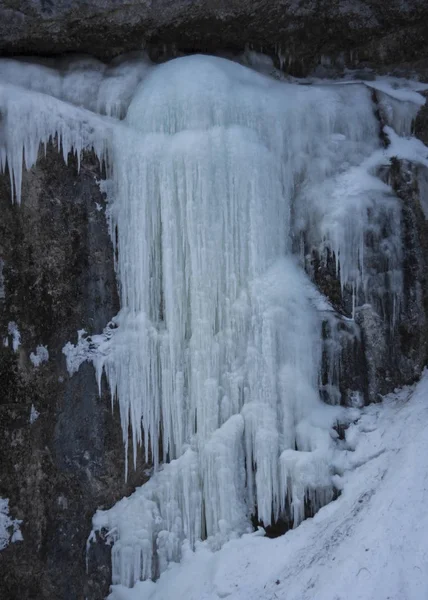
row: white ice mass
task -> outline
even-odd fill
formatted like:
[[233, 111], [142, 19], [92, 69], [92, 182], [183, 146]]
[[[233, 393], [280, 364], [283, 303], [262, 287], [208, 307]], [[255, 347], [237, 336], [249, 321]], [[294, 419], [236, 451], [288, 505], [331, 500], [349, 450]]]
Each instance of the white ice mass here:
[[[21, 335], [17, 324], [13, 321], [12, 321], [8, 323], [8, 333], [11, 339], [11, 345], [14, 352], [17, 352], [20, 346], [21, 342]], [[7, 337], [5, 345], [9, 345], [9, 341]]]
[[[115, 252], [121, 310], [104, 331], [90, 337], [80, 330], [77, 346], [67, 342], [64, 351], [71, 376], [85, 360], [93, 361], [100, 386], [103, 371], [119, 404], [126, 457], [130, 429], [134, 462], [140, 446], [155, 468], [152, 478], [132, 495], [94, 517], [94, 530], [106, 529], [113, 544], [113, 584], [131, 589], [139, 580], [157, 578], [185, 553], [205, 540], [204, 552], [210, 552], [253, 530], [252, 516], [266, 527], [281, 519], [295, 526], [336, 497], [347, 467], [347, 451], [356, 444], [350, 427], [345, 444], [339, 444], [333, 427], [339, 421], [348, 425], [360, 415], [358, 409], [339, 406], [340, 345], [334, 337], [334, 325], [340, 318], [304, 272], [311, 249], [334, 255], [341, 286], [352, 294], [354, 309], [367, 302], [394, 325], [402, 297], [401, 207], [390, 186], [377, 175], [394, 155], [428, 166], [428, 149], [420, 142], [409, 139], [411, 124], [423, 100], [418, 91], [428, 87], [412, 82], [398, 84], [388, 78], [374, 82], [282, 82], [220, 57], [198, 56], [179, 58], [155, 67], [141, 56], [107, 67], [91, 60], [57, 68], [5, 60], [0, 61], [0, 109], [3, 116], [4, 142], [0, 149], [0, 167], [9, 169], [15, 199], [20, 203], [22, 168], [34, 165], [40, 148], [53, 138], [64, 155], [92, 148], [107, 167], [107, 216]], [[329, 373], [323, 401], [319, 398], [324, 322], [330, 324]], [[382, 250], [384, 270], [374, 269], [368, 238]], [[357, 392], [354, 405], [362, 406]], [[377, 116], [381, 110], [384, 130]]]
[[43, 345], [38, 345], [35, 352], [31, 352], [30, 355], [30, 360], [32, 363], [34, 367], [38, 368], [40, 365], [49, 360], [49, 353], [47, 347]]
[[0, 497], [0, 551], [4, 550], [10, 542], [22, 541], [23, 537], [19, 527], [21, 523], [20, 520], [11, 518], [9, 511], [9, 499]]
[[30, 424], [32, 424], [37, 420], [40, 415], [40, 414], [34, 406], [34, 404], [31, 405], [30, 414], [30, 419], [29, 417]]

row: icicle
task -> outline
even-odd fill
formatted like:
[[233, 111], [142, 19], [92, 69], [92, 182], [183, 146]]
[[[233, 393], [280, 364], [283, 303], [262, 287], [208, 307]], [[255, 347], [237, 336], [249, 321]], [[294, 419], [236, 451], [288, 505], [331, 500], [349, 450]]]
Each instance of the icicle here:
[[11, 181], [12, 197], [20, 204], [23, 164], [28, 169], [34, 165], [37, 159], [40, 145], [45, 145], [51, 140], [56, 142], [65, 160], [73, 149], [79, 157], [83, 149], [93, 149], [101, 162], [105, 159], [106, 145], [109, 135], [109, 122], [83, 109], [75, 108], [42, 93], [30, 92], [9, 84], [0, 83], [0, 103], [2, 119], [2, 150], [1, 165], [3, 170], [8, 166]]
[[[109, 159], [109, 181], [102, 186], [108, 197], [107, 216], [114, 249], [121, 310], [104, 332], [90, 337], [81, 331], [76, 345], [64, 345], [70, 375], [86, 360], [94, 362], [99, 389], [103, 371], [119, 407], [127, 462], [130, 432], [135, 467], [139, 445], [154, 464], [154, 476], [131, 496], [95, 516], [94, 529], [107, 528], [112, 545], [113, 583], [132, 586], [140, 579], [157, 578], [170, 562], [180, 559], [183, 541], [192, 547], [206, 537], [213, 548], [250, 529], [254, 513], [266, 527], [291, 512], [295, 525], [334, 497], [331, 469], [334, 441], [330, 431], [342, 409], [321, 403], [318, 390], [322, 360], [322, 322], [330, 323], [328, 393], [337, 396], [341, 346], [329, 306], [291, 256], [294, 239], [302, 239], [309, 248], [335, 257], [342, 293], [352, 291], [353, 312], [363, 302], [371, 301], [380, 314], [399, 313], [402, 285], [401, 270], [400, 205], [389, 187], [375, 175], [396, 151], [428, 165], [421, 143], [402, 139], [389, 126], [384, 127], [392, 147], [383, 149], [368, 84], [306, 86], [282, 83], [226, 59], [196, 56], [177, 59], [155, 67], [140, 56], [108, 67], [91, 59], [68, 64], [60, 73], [50, 68], [0, 60], [1, 169], [9, 168], [13, 195], [20, 201], [23, 166], [32, 167], [42, 146], [54, 139], [65, 160], [74, 151], [79, 165], [82, 150], [93, 148], [100, 160]], [[406, 134], [418, 95], [415, 89], [394, 91], [370, 84], [393, 99], [387, 123]], [[263, 72], [271, 67], [253, 55], [247, 59]], [[125, 119], [102, 117], [91, 110]], [[282, 62], [292, 57], [278, 51]]]
[[231, 532], [243, 532], [248, 528], [248, 511], [245, 501], [245, 477], [243, 441], [244, 421], [240, 415], [234, 415], [213, 434], [210, 439], [204, 446], [202, 452], [201, 472], [203, 479], [203, 490], [204, 498], [209, 500], [205, 505], [204, 513], [206, 528], [207, 537], [217, 536], [220, 542], [227, 540]]
[[[95, 530], [105, 529], [110, 532], [107, 536], [114, 542], [112, 557], [113, 575], [113, 583], [120, 583], [131, 587], [137, 580], [157, 577], [166, 567], [169, 562], [179, 560], [181, 553], [181, 544], [185, 538], [193, 546], [201, 534], [202, 498], [199, 481], [199, 467], [196, 453], [189, 448], [179, 459], [173, 461], [152, 476], [149, 482], [132, 494], [129, 498], [125, 498], [108, 511], [97, 511], [93, 521]], [[155, 546], [156, 552], [152, 554]]]

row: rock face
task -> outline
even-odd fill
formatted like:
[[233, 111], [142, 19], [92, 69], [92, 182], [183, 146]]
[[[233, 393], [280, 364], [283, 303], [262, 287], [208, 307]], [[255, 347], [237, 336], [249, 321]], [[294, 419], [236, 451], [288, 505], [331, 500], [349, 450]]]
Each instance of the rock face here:
[[175, 52], [196, 52], [241, 51], [248, 45], [276, 57], [288, 71], [298, 74], [304, 73], [321, 62], [326, 63], [325, 57], [350, 65], [415, 61], [426, 56], [428, 45], [428, 5], [425, 0], [285, 0], [150, 0], [138, 0], [131, 3], [120, 0], [94, 0], [87, 2], [75, 0], [0, 0], [0, 53], [49, 55], [73, 51], [92, 54], [102, 58], [109, 58], [123, 52], [148, 47], [154, 56]]
[[[24, 175], [22, 206], [11, 204], [9, 179], [6, 175], [0, 176], [0, 254], [2, 269], [0, 303], [0, 461], [0, 496], [8, 497], [11, 516], [22, 520], [21, 529], [25, 541], [9, 545], [0, 556], [0, 597], [7, 599], [61, 599], [66, 600], [101, 599], [107, 594], [110, 581], [108, 546], [102, 551], [108, 555], [90, 563], [89, 576], [85, 572], [85, 547], [94, 511], [101, 506], [107, 507], [142, 483], [142, 467], [124, 483], [124, 456], [119, 414], [111, 411], [108, 394], [99, 397], [92, 366], [85, 364], [71, 379], [67, 373], [62, 348], [68, 340], [76, 341], [77, 330], [100, 331], [118, 309], [112, 250], [107, 230], [104, 212], [104, 200], [96, 182], [98, 167], [92, 156], [86, 156], [79, 175], [74, 161], [67, 167], [55, 149], [49, 149], [46, 158], [41, 158], [36, 167]], [[41, 344], [47, 348], [50, 359], [35, 366], [30, 357]], [[15, 329], [15, 352], [9, 323], [15, 323], [21, 335], [19, 348]]]

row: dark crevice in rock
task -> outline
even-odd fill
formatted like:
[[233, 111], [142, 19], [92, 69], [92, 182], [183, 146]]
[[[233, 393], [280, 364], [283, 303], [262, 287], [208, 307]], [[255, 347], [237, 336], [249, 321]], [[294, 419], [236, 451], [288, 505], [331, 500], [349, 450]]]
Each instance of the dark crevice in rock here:
[[[254, 513], [250, 518], [255, 531], [259, 527], [263, 528], [265, 532], [265, 536], [272, 539], [279, 537], [285, 534], [293, 528], [292, 508], [288, 501], [285, 512], [276, 519], [272, 516], [272, 524], [267, 526], [262, 523], [259, 519], [256, 505]], [[314, 500], [306, 493], [304, 501], [304, 519], [312, 518], [322, 506], [316, 506]], [[340, 496], [340, 490], [334, 488], [327, 503], [334, 501]]]

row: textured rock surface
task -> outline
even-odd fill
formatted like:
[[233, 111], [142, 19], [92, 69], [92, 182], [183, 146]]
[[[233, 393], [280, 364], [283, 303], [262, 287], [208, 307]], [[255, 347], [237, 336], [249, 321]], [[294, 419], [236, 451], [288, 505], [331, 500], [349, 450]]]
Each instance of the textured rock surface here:
[[428, 45], [428, 5], [425, 0], [276, 0], [150, 0], [135, 0], [131, 2], [120, 0], [0, 0], [0, 51], [4, 54], [56, 54], [66, 52], [85, 52], [104, 58], [148, 46], [154, 55], [174, 52], [217, 51], [240, 51], [247, 45], [253, 45], [255, 49], [282, 58], [285, 68], [296, 73], [302, 73], [315, 66], [326, 56], [351, 64], [414, 61], [425, 56]]
[[[97, 210], [96, 202], [104, 207], [104, 200], [96, 183], [97, 163], [88, 155], [78, 176], [74, 161], [67, 167], [54, 149], [33, 169], [24, 175], [22, 206], [11, 205], [8, 176], [0, 176], [0, 256], [3, 262], [4, 298], [0, 300], [0, 369], [0, 496], [9, 497], [11, 515], [23, 521], [21, 528], [25, 541], [9, 545], [0, 556], [0, 597], [6, 599], [95, 600], [105, 597], [111, 579], [108, 547], [102, 547], [96, 561], [91, 560], [88, 578], [85, 572], [85, 547], [94, 511], [101, 506], [108, 507], [142, 481], [142, 476], [132, 473], [128, 482], [124, 484], [124, 458], [120, 420], [116, 410], [112, 416], [108, 394], [99, 398], [92, 366], [86, 363], [71, 379], [67, 373], [62, 348], [68, 340], [76, 341], [78, 328], [99, 331], [118, 310], [112, 251], [103, 210]], [[50, 359], [36, 368], [29, 357], [39, 344], [47, 345]], [[7, 326], [12, 320], [17, 324], [21, 335], [21, 345], [15, 353]], [[39, 414], [36, 421], [29, 423], [32, 404]]]

